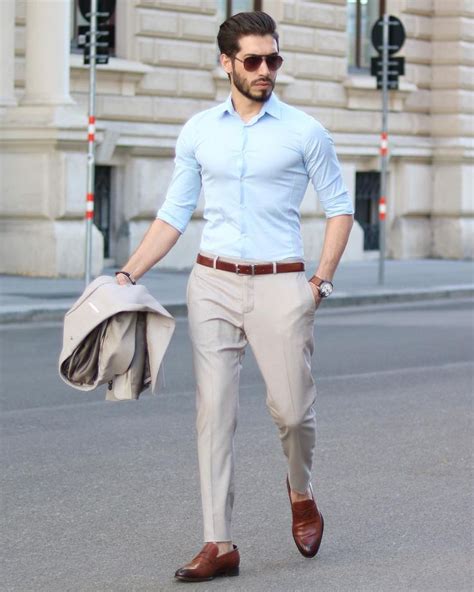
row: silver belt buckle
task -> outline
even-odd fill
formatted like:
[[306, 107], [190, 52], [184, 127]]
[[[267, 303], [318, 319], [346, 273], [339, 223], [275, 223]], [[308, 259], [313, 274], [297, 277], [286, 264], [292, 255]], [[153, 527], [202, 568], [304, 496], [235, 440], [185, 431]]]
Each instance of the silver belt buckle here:
[[[246, 275], [240, 273], [240, 266], [239, 264], [235, 264], [235, 273], [238, 275]], [[251, 275], [254, 276], [255, 274], [255, 264], [250, 264], [251, 270]]]

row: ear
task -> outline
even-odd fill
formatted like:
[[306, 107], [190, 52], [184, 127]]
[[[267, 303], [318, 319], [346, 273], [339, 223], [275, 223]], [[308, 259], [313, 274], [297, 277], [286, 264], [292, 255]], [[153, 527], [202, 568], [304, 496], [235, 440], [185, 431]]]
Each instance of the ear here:
[[232, 73], [232, 61], [230, 57], [225, 54], [221, 54], [220, 57], [220, 61], [221, 65], [225, 71], [228, 75]]

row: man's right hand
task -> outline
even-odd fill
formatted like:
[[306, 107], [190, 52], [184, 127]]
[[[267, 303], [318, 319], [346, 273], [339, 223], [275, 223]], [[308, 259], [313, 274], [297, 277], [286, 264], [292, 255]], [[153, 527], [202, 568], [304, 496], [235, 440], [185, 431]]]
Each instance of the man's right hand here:
[[132, 285], [132, 283], [128, 277], [124, 274], [121, 273], [117, 274], [116, 273], [115, 279], [116, 277], [116, 282], [120, 285]]

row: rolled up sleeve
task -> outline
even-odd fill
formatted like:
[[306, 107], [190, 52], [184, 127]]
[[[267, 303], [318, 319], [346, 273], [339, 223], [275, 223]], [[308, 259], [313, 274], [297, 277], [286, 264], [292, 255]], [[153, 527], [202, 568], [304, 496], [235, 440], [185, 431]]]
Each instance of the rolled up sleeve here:
[[327, 218], [343, 214], [354, 214], [352, 201], [342, 178], [340, 166], [334, 147], [333, 141], [327, 130], [315, 121], [310, 127], [305, 139], [304, 154], [305, 166], [309, 177], [321, 203]]
[[197, 205], [201, 189], [201, 168], [195, 157], [193, 125], [192, 118], [183, 128], [178, 138], [176, 146], [175, 166], [173, 174], [164, 203], [158, 211], [156, 217], [163, 220], [175, 228], [182, 234], [185, 230]]

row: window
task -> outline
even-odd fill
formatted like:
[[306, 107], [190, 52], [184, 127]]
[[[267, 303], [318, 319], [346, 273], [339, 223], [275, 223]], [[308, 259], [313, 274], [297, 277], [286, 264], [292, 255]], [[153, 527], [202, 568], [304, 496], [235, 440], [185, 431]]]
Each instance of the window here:
[[347, 7], [348, 58], [349, 71], [364, 71], [370, 69], [370, 57], [376, 53], [371, 44], [371, 31], [375, 21], [385, 12], [385, 0], [348, 0]]
[[380, 172], [376, 171], [369, 172], [356, 172], [356, 186], [355, 197], [356, 201], [355, 214], [355, 218], [362, 228], [364, 232], [364, 250], [379, 250], [379, 228], [378, 205], [380, 194]]
[[262, 0], [218, 0], [217, 4], [218, 6], [217, 11], [220, 23], [222, 22], [231, 16], [240, 12], [246, 12], [262, 10]]
[[[89, 28], [89, 23], [84, 14], [90, 11], [90, 0], [71, 0], [72, 5], [71, 10], [70, 36], [71, 42], [71, 53], [83, 53], [83, 47], [80, 48], [79, 35], [84, 33], [84, 28]], [[100, 39], [101, 42], [106, 40], [109, 44], [108, 54], [111, 56], [115, 55], [115, 17], [116, 11], [114, 10], [115, 4], [115, 0], [99, 0], [98, 4], [99, 12], [112, 12], [111, 16], [106, 21], [102, 20], [99, 24], [99, 29], [109, 31], [109, 35]], [[99, 54], [102, 48], [98, 48]]]
[[94, 219], [94, 223], [103, 235], [104, 243], [104, 257], [108, 259], [111, 255], [111, 170], [111, 166], [96, 165], [95, 168], [94, 188], [95, 196]]

